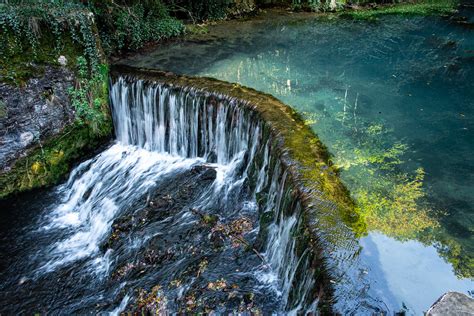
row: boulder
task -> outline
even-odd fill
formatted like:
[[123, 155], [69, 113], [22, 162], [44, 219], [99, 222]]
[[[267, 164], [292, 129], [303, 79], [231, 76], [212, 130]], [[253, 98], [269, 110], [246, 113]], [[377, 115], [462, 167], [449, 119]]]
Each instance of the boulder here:
[[429, 309], [426, 314], [428, 316], [447, 316], [451, 315], [462, 316], [474, 315], [474, 299], [462, 293], [456, 292], [447, 292], [440, 297]]

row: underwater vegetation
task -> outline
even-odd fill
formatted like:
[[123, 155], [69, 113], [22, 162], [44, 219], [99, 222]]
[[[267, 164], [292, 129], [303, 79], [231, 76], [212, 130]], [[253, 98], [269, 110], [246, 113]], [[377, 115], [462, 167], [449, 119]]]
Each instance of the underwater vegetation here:
[[[411, 42], [412, 47], [398, 46], [401, 40], [400, 35], [386, 38], [392, 24], [388, 23], [387, 30], [373, 31], [368, 40], [358, 39], [361, 53], [356, 53], [353, 48], [344, 46], [340, 40], [331, 39], [326, 35], [334, 29], [334, 21], [323, 20], [276, 27], [272, 41], [265, 38], [259, 39], [261, 45], [256, 48], [245, 46], [223, 60], [209, 61], [201, 68], [186, 63], [174, 69], [213, 77], [250, 86], [271, 93], [294, 107], [328, 146], [332, 155], [331, 162], [349, 189], [358, 213], [365, 223], [366, 229], [355, 230], [356, 234], [363, 236], [369, 231], [379, 231], [400, 241], [415, 239], [426, 245], [434, 245], [441, 256], [451, 263], [457, 276], [471, 278], [474, 274], [473, 258], [468, 240], [455, 237], [452, 231], [447, 230], [445, 222], [448, 210], [433, 203], [431, 189], [426, 183], [427, 173], [412, 141], [395, 129], [393, 124], [374, 108], [383, 109], [383, 104], [376, 104], [374, 99], [358, 93], [365, 90], [376, 94], [377, 102], [383, 102], [379, 92], [399, 98], [401, 93], [412, 99], [411, 92], [406, 92], [407, 86], [426, 81], [425, 87], [432, 85], [440, 78], [451, 81], [452, 71], [446, 59], [461, 62], [460, 58], [451, 56], [458, 48], [452, 39], [444, 40], [431, 35], [423, 42]], [[359, 65], [364, 65], [368, 61], [389, 58], [395, 74], [390, 73], [390, 86], [382, 85], [370, 78], [350, 78], [354, 73], [366, 76], [366, 72], [374, 71], [377, 76], [381, 70], [358, 69]], [[227, 43], [232, 49], [236, 49], [236, 43], [247, 44], [248, 37], [237, 35]], [[459, 68], [456, 81], [462, 81], [469, 68]], [[362, 31], [366, 22], [351, 22], [351, 27]], [[341, 50], [335, 55], [322, 48], [337, 46]], [[430, 58], [421, 58], [417, 49], [427, 53]], [[436, 54], [433, 47], [441, 48], [444, 55]], [[303, 42], [301, 38], [310, 38], [315, 37], [314, 42]], [[288, 37], [296, 30], [299, 34], [294, 38]], [[350, 79], [371, 81], [351, 83]], [[421, 98], [410, 102], [423, 104]], [[398, 48], [403, 59], [396, 56]], [[462, 95], [463, 85], [457, 84]], [[209, 45], [203, 50], [211, 50], [213, 45]], [[349, 34], [358, 32], [343, 30]], [[430, 45], [429, 51], [424, 45]], [[314, 59], [314, 65], [308, 65]]]
[[[345, 183], [351, 188], [350, 192], [356, 203], [357, 212], [365, 222], [368, 231], [377, 231], [401, 241], [416, 239], [427, 245], [432, 244], [438, 249], [439, 254], [452, 264], [454, 271], [459, 277], [472, 278], [474, 269], [474, 259], [460, 243], [446, 236], [446, 232], [440, 222], [445, 214], [443, 210], [435, 208], [429, 201], [427, 189], [425, 183], [425, 169], [421, 166], [411, 167], [408, 163], [408, 154], [414, 151], [410, 145], [396, 137], [392, 128], [387, 127], [382, 121], [368, 120], [356, 115], [357, 101], [352, 105], [347, 102], [347, 98], [335, 98], [343, 110], [335, 114], [338, 126], [348, 138], [338, 138], [331, 146], [332, 157], [334, 165], [340, 172]], [[305, 122], [315, 129], [325, 114], [319, 115], [314, 112], [302, 112]]]

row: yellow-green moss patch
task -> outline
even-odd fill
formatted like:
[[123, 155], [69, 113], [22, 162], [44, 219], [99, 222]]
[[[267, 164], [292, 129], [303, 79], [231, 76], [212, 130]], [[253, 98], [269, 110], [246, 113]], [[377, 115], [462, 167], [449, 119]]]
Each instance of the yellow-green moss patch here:
[[71, 168], [73, 163], [79, 159], [84, 157], [88, 152], [93, 150], [106, 140], [110, 134], [112, 129], [111, 120], [108, 123], [103, 125], [100, 132], [93, 130], [90, 126], [84, 125], [74, 124], [65, 128], [62, 133], [50, 139], [30, 150], [26, 156], [16, 161], [9, 171], [0, 173], [0, 198], [3, 198], [10, 194], [55, 184], [62, 180]]

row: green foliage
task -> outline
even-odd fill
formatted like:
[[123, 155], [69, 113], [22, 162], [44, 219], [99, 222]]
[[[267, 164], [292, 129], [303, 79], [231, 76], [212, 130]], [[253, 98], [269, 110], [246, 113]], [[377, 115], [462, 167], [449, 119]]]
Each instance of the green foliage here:
[[[345, 98], [337, 98], [342, 111], [335, 114], [338, 123], [338, 129], [350, 137], [342, 137], [333, 145], [332, 150], [335, 154], [333, 160], [337, 169], [342, 170], [341, 175], [344, 181], [352, 188], [351, 193], [356, 203], [357, 213], [364, 219], [368, 230], [376, 230], [398, 239], [405, 240], [411, 238], [416, 238], [423, 232], [439, 227], [438, 221], [426, 201], [426, 193], [423, 187], [424, 170], [420, 168], [413, 170], [409, 169], [404, 160], [405, 153], [410, 150], [409, 146], [402, 141], [394, 137], [392, 130], [385, 127], [382, 121], [366, 121], [356, 115], [357, 99], [354, 105], [349, 104]], [[306, 123], [311, 124], [317, 124], [320, 119], [316, 113], [308, 113]]]
[[179, 35], [184, 31], [184, 27], [181, 22], [169, 16], [166, 6], [158, 0], [150, 1], [128, 1], [129, 4], [124, 3], [119, 5], [112, 2], [111, 3], [103, 2], [99, 4], [91, 4], [90, 7], [96, 14], [103, 47], [108, 54], [111, 54], [125, 50], [135, 50], [143, 47], [146, 43], [160, 40]]
[[14, 1], [13, 4], [4, 5], [0, 7], [0, 28], [2, 32], [2, 46], [0, 49], [0, 59], [6, 59], [20, 52], [31, 51], [32, 54], [30, 62], [43, 61], [40, 55], [40, 49], [42, 38], [53, 39], [49, 43], [50, 49], [58, 52], [62, 50], [65, 43], [65, 38], [72, 40], [73, 44], [81, 48], [84, 54], [88, 59], [94, 68], [99, 64], [100, 58], [100, 50], [98, 45], [93, 14], [80, 4], [65, 2], [53, 1], [49, 2], [45, 1]]
[[81, 4], [63, 1], [13, 1], [0, 7], [0, 28], [2, 35], [0, 39], [0, 74], [3, 82], [22, 85], [32, 77], [41, 75], [45, 67], [59, 67], [58, 56], [65, 55], [68, 67], [74, 71], [76, 79], [75, 86], [70, 89], [71, 102], [76, 112], [76, 121], [55, 137], [42, 141], [39, 147], [31, 149], [27, 156], [18, 160], [9, 172], [1, 175], [0, 198], [12, 193], [56, 183], [70, 170], [71, 163], [82, 157], [86, 151], [92, 149], [111, 134], [111, 123], [108, 111], [108, 69], [104, 62], [93, 14]]
[[[336, 155], [334, 158], [337, 168], [344, 171], [341, 176], [352, 189], [351, 193], [356, 203], [356, 211], [366, 224], [369, 231], [379, 231], [398, 240], [416, 239], [428, 245], [434, 245], [442, 257], [452, 265], [455, 273], [459, 277], [473, 278], [474, 274], [474, 260], [468, 246], [445, 231], [441, 225], [442, 213], [438, 210], [433, 210], [427, 202], [427, 193], [423, 185], [425, 174], [424, 170], [419, 167], [414, 170], [410, 169], [404, 158], [410, 147], [402, 141], [394, 137], [392, 130], [384, 126], [383, 121], [363, 121], [361, 117], [356, 117], [354, 109], [344, 98], [340, 98], [341, 107], [345, 109], [336, 115], [340, 123], [339, 128], [353, 137], [339, 140], [332, 149]], [[320, 118], [316, 113], [308, 113], [306, 123], [311, 124], [317, 124]]]
[[76, 112], [76, 119], [79, 125], [89, 125], [96, 132], [100, 134], [101, 132], [101, 127], [108, 120], [107, 107], [107, 102], [108, 88], [107, 84], [108, 80], [108, 67], [103, 64], [99, 65], [95, 71], [90, 72], [86, 58], [82, 56], [77, 58], [77, 76], [75, 86], [74, 88], [71, 87], [69, 91], [72, 105]]
[[365, 219], [369, 230], [377, 230], [395, 238], [403, 240], [416, 237], [425, 230], [440, 226], [426, 202], [426, 194], [423, 188], [424, 170], [420, 167], [413, 172], [403, 171], [404, 162], [403, 157], [409, 147], [401, 141], [392, 139], [391, 131], [379, 123], [354, 126], [346, 119], [343, 126], [352, 129], [357, 138], [358, 147], [354, 147], [350, 142], [339, 141], [336, 145], [337, 155], [336, 159], [338, 168], [345, 170], [344, 175], [345, 180], [350, 182], [353, 189], [352, 194], [356, 201], [358, 213]]
[[[474, 278], [474, 261], [468, 240], [457, 239], [442, 226], [443, 214], [438, 210], [433, 210], [427, 202], [427, 193], [423, 185], [425, 173], [422, 168], [411, 169], [405, 161], [405, 155], [411, 148], [402, 141], [394, 137], [393, 131], [385, 126], [382, 121], [363, 121], [361, 117], [357, 117], [353, 107], [343, 98], [339, 98], [340, 108], [345, 109], [336, 115], [340, 123], [337, 128], [350, 137], [340, 139], [331, 150], [336, 154], [334, 160], [344, 181], [348, 183], [353, 197], [356, 203], [356, 210], [369, 231], [379, 231], [398, 240], [416, 239], [427, 245], [434, 245], [442, 257], [451, 264], [457, 277]], [[307, 124], [317, 124], [321, 119], [321, 113], [304, 113]], [[360, 236], [360, 230], [354, 230], [356, 234]]]
[[184, 29], [183, 24], [177, 20], [170, 17], [166, 6], [160, 0], [126, 1], [82, 1], [38, 1], [18, 0], [4, 5], [0, 6], [0, 29], [4, 35], [1, 40], [0, 59], [8, 60], [23, 52], [31, 51], [30, 62], [52, 63], [51, 59], [46, 61], [41, 50], [46, 41], [50, 51], [54, 51], [57, 57], [66, 44], [82, 48], [79, 55], [84, 55], [91, 65], [91, 71], [97, 69], [102, 59], [101, 43], [108, 55], [125, 50], [133, 50], [143, 47], [145, 43], [159, 40], [181, 34]]
[[422, 203], [425, 196], [423, 188], [424, 171], [420, 167], [412, 178], [407, 175], [401, 175], [401, 179], [395, 182], [391, 179], [380, 177], [377, 182], [371, 184], [371, 188], [360, 188], [356, 190], [355, 195], [359, 212], [363, 215], [370, 229], [381, 231], [387, 235], [403, 240], [416, 238], [419, 234], [425, 230], [434, 228], [439, 226], [439, 223], [431, 216], [429, 208]]
[[452, 265], [455, 272], [458, 277], [463, 278], [467, 278], [474, 279], [474, 258], [471, 253], [467, 252], [463, 248], [461, 244], [454, 240], [443, 236], [437, 236], [438, 242], [436, 245], [438, 249], [439, 254], [447, 261]]

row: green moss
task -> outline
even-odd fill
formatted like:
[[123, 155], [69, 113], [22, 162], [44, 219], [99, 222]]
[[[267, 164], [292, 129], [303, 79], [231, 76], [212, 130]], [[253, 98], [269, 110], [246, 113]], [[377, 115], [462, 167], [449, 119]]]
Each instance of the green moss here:
[[61, 45], [56, 47], [52, 45], [57, 39], [46, 29], [39, 38], [38, 43], [35, 49], [28, 45], [28, 39], [24, 38], [18, 37], [12, 32], [7, 32], [5, 36], [0, 39], [0, 45], [4, 48], [0, 55], [0, 81], [3, 82], [20, 86], [24, 86], [29, 79], [42, 76], [47, 65], [60, 66], [57, 60], [60, 55], [65, 56], [68, 62], [68, 68], [74, 69], [76, 58], [82, 54], [83, 48], [72, 40], [69, 36], [65, 36], [60, 39]]
[[6, 173], [0, 174], [0, 198], [3, 198], [10, 194], [55, 184], [62, 180], [71, 168], [73, 163], [84, 157], [86, 153], [93, 150], [107, 139], [111, 132], [112, 128], [111, 120], [102, 125], [100, 131], [93, 130], [90, 126], [76, 124], [66, 127], [61, 134], [45, 141], [41, 146], [39, 145], [30, 151], [27, 156], [17, 160], [11, 170]]
[[[10, 194], [55, 184], [62, 180], [69, 171], [73, 163], [79, 160], [88, 152], [93, 150], [105, 140], [109, 138], [112, 132], [112, 123], [108, 108], [108, 68], [104, 64], [92, 79], [79, 78], [79, 82], [87, 82], [87, 85], [71, 90], [77, 94], [88, 96], [84, 100], [84, 104], [75, 105], [73, 97], [73, 105], [76, 109], [76, 119], [74, 123], [68, 126], [56, 136], [46, 140], [28, 153], [26, 157], [17, 160], [11, 170], [0, 175], [0, 199]], [[83, 115], [84, 109], [78, 107], [89, 107], [88, 115]]]
[[[27, 153], [27, 156], [16, 161], [11, 170], [0, 175], [0, 199], [10, 194], [55, 184], [62, 180], [69, 171], [73, 163], [77, 161], [88, 152], [92, 150], [110, 136], [112, 132], [112, 125], [108, 107], [108, 69], [106, 65], [98, 66], [98, 71], [94, 74], [92, 80], [87, 73], [82, 78], [78, 75], [76, 86], [70, 90], [72, 104], [76, 111], [76, 121], [71, 125], [66, 127], [59, 135], [43, 141]], [[37, 70], [33, 72], [25, 72], [25, 76], [18, 76], [20, 70], [38, 67], [37, 65], [27, 63], [27, 59], [22, 56], [12, 57], [10, 67], [1, 71], [17, 72], [9, 78], [14, 84], [23, 84], [32, 77], [41, 75]], [[62, 53], [67, 56], [71, 69], [77, 65], [74, 56], [81, 52], [71, 43], [66, 41]], [[51, 58], [57, 58], [54, 52], [40, 45], [38, 51], [36, 61], [44, 63], [44, 66], [51, 64]], [[77, 94], [85, 97], [83, 99], [77, 98]]]
[[459, 0], [420, 0], [412, 3], [402, 3], [377, 7], [375, 8], [366, 8], [358, 10], [347, 11], [339, 15], [342, 17], [348, 17], [359, 20], [377, 20], [378, 17], [384, 15], [437, 15], [446, 15], [454, 13], [459, 4]]

